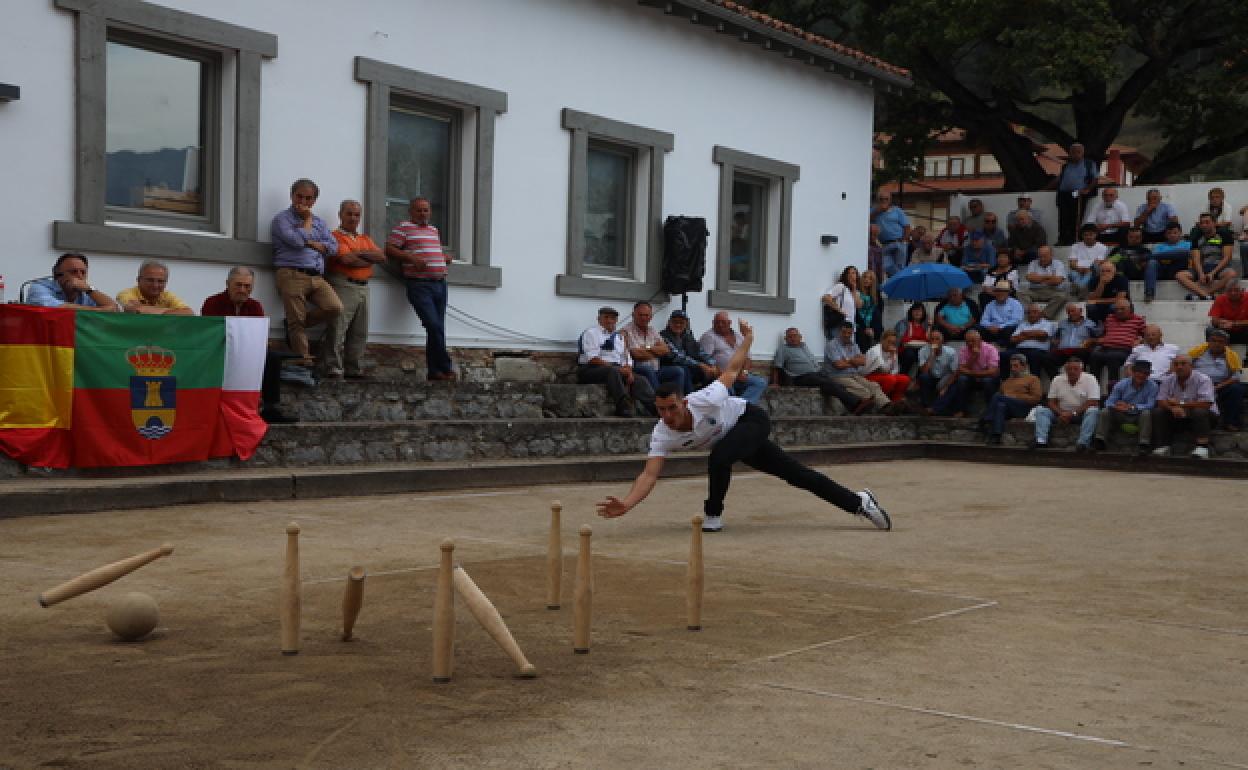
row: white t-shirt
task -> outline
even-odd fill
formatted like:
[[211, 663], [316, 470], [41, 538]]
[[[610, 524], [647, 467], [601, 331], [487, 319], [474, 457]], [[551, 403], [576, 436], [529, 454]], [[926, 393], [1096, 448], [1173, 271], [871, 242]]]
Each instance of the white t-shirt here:
[[855, 292], [842, 283], [836, 282], [825, 291], [823, 296], [832, 295], [834, 303], [845, 316], [847, 320], [856, 325], [856, 301]]
[[1073, 266], [1083, 269], [1090, 269], [1097, 263], [1105, 259], [1109, 250], [1106, 244], [1098, 242], [1089, 247], [1081, 241], [1072, 245], [1069, 255], [1069, 260]]
[[705, 449], [720, 440], [737, 422], [746, 409], [746, 400], [732, 396], [722, 382], [717, 380], [704, 388], [688, 395], [685, 400], [693, 418], [692, 431], [675, 431], [661, 421], [654, 426], [650, 442], [649, 457], [663, 457], [673, 451], [688, 451]]
[[1073, 386], [1064, 371], [1052, 379], [1048, 393], [1048, 399], [1057, 401], [1060, 408], [1067, 411], [1074, 411], [1080, 409], [1086, 401], [1099, 402], [1100, 396], [1100, 388], [1098, 380], [1090, 373], [1084, 371]]

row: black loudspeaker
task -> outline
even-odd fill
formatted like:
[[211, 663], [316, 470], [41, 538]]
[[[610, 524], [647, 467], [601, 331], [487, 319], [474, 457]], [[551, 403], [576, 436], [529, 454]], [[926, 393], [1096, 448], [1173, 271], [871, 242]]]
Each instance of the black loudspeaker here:
[[705, 272], [707, 240], [709, 235], [704, 217], [671, 216], [666, 219], [664, 226], [664, 247], [661, 288], [670, 294], [680, 294], [702, 291], [702, 280]]

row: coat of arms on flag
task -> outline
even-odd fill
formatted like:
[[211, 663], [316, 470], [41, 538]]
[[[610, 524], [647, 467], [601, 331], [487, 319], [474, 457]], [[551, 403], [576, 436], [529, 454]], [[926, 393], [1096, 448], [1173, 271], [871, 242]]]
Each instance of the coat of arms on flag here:
[[176, 356], [172, 351], [155, 346], [138, 346], [126, 351], [126, 359], [136, 372], [130, 379], [131, 415], [132, 421], [139, 434], [150, 440], [159, 440], [173, 430], [176, 413], [176, 378], [170, 375], [176, 361]]

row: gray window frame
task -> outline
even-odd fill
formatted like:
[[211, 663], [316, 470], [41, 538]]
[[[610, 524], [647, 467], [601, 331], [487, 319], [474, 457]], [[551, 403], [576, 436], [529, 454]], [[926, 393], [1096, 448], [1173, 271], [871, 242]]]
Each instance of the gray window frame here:
[[[271, 34], [136, 0], [54, 0], [55, 8], [76, 13], [76, 111], [77, 161], [75, 168], [74, 220], [53, 222], [53, 245], [56, 249], [157, 257], [175, 256], [198, 261], [263, 266], [271, 262], [271, 245], [258, 241], [258, 184], [261, 63], [277, 56], [277, 37]], [[188, 54], [205, 51], [230, 52], [236, 61], [232, 232], [195, 233], [185, 216], [160, 217], [159, 224], [174, 227], [177, 231], [162, 231], [123, 226], [136, 220], [132, 216], [111, 219], [121, 225], [108, 225], [110, 209], [104, 203], [106, 103], [105, 58], [110, 31], [136, 35], [140, 38]], [[218, 179], [208, 210], [219, 207], [220, 156], [214, 151], [212, 167], [206, 164], [206, 175]], [[212, 119], [219, 126], [221, 92], [218, 87]], [[212, 225], [220, 229], [221, 212], [216, 209]]]
[[[801, 177], [799, 166], [717, 145], [712, 152], [712, 161], [721, 166], [720, 178], [715, 270], [716, 288], [708, 292], [708, 306], [725, 309], [790, 315], [795, 311], [796, 303], [789, 295], [793, 184]], [[764, 276], [770, 259], [776, 261], [776, 285], [774, 294], [767, 294], [750, 284], [740, 284], [730, 279], [730, 245], [732, 214], [733, 180], [738, 171], [753, 177], [768, 181], [779, 188], [780, 211], [778, 215], [779, 229], [776, 241], [776, 254], [764, 254]]]
[[[460, 252], [449, 267], [448, 280], [451, 284], [489, 288], [501, 287], [501, 269], [490, 264], [495, 136], [497, 115], [507, 112], [507, 93], [461, 82], [363, 57], [355, 57], [355, 79], [368, 86], [364, 210], [366, 228], [384, 238], [388, 233], [378, 233], [385, 223], [389, 112], [394, 96], [416, 103], [428, 103], [460, 112], [461, 122], [471, 114], [475, 119], [475, 155], [472, 197], [472, 253]], [[450, 218], [459, 229], [464, 223], [458, 205]], [[462, 146], [452, 165], [462, 171]]]
[[[662, 210], [664, 155], [674, 149], [674, 134], [565, 108], [561, 115], [562, 127], [571, 133], [566, 261], [565, 273], [556, 276], [556, 295], [638, 301], [667, 302], [667, 297], [660, 285], [662, 266]], [[591, 140], [618, 147], [631, 148], [637, 159], [634, 165], [635, 174], [647, 173], [648, 177], [648, 201], [644, 213], [646, 237], [640, 243], [629, 241], [628, 276], [635, 276], [637, 266], [645, 266], [642, 279], [608, 278], [609, 273], [598, 266], [585, 266], [578, 246], [583, 238], [587, 196], [588, 168], [587, 154]], [[639, 213], [634, 210], [627, 231], [633, 239]], [[649, 150], [649, 164], [643, 168], [639, 150]]]

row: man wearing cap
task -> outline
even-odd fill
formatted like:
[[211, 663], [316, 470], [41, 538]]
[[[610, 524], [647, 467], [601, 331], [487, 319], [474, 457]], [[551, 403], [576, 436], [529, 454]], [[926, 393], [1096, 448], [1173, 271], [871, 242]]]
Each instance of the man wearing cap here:
[[1248, 344], [1248, 300], [1241, 285], [1237, 281], [1229, 284], [1225, 292], [1216, 298], [1208, 313], [1211, 329], [1221, 330], [1226, 333], [1230, 342], [1237, 344]]
[[697, 340], [689, 328], [689, 319], [685, 310], [676, 309], [671, 312], [667, 326], [659, 333], [669, 349], [668, 354], [661, 356], [660, 361], [663, 366], [679, 366], [686, 369], [693, 385], [700, 386], [709, 383], [719, 376], [719, 370], [710, 356], [702, 352]]
[[1059, 318], [1063, 308], [1070, 298], [1070, 285], [1065, 263], [1054, 260], [1051, 248], [1045, 244], [1036, 249], [1036, 259], [1029, 263], [1023, 277], [1020, 298], [1028, 303], [1045, 303], [1042, 314], [1051, 319], [1055, 320]]
[[1002, 381], [1000, 390], [992, 395], [980, 420], [981, 425], [986, 429], [988, 445], [1001, 444], [1005, 423], [1008, 419], [1026, 416], [1041, 400], [1043, 393], [1040, 379], [1028, 371], [1028, 359], [1020, 353], [1015, 353], [1008, 358], [1010, 368], [1007, 376]]
[[640, 408], [653, 414], [654, 392], [646, 379], [635, 375], [632, 368], [632, 361], [627, 348], [616, 328], [619, 312], [612, 307], [604, 306], [598, 310], [598, 324], [585, 330], [579, 339], [578, 348], [579, 352], [577, 376], [578, 382], [584, 384], [606, 384], [610, 396], [615, 406], [615, 415], [623, 417], [632, 417], [634, 413], [634, 399]]
[[1138, 359], [1131, 364], [1129, 377], [1121, 380], [1115, 384], [1105, 402], [1105, 407], [1099, 411], [1096, 430], [1092, 445], [1095, 450], [1102, 451], [1107, 448], [1109, 435], [1119, 424], [1134, 424], [1138, 433], [1138, 453], [1142, 455], [1148, 452], [1151, 444], [1152, 426], [1152, 410], [1155, 405], [1159, 385], [1150, 375], [1153, 367], [1148, 359]]
[[1221, 329], [1213, 329], [1208, 334], [1207, 342], [1191, 349], [1188, 355], [1192, 358], [1194, 370], [1209, 377], [1213, 383], [1222, 426], [1227, 431], [1236, 432], [1242, 429], [1242, 415], [1245, 397], [1248, 393], [1248, 384], [1240, 380], [1241, 361], [1236, 352], [1228, 347], [1229, 334]]
[[1124, 363], [1124, 369], [1129, 367], [1136, 361], [1145, 360], [1150, 363], [1151, 378], [1159, 381], [1161, 377], [1170, 372], [1173, 360], [1180, 352], [1178, 345], [1163, 342], [1163, 331], [1159, 324], [1147, 324], [1144, 329], [1142, 342], [1134, 347]]
[[1171, 440], [1174, 429], [1181, 426], [1189, 427], [1195, 435], [1195, 446], [1190, 455], [1198, 459], [1208, 459], [1210, 455], [1209, 440], [1213, 421], [1219, 412], [1212, 380], [1206, 375], [1194, 370], [1192, 358], [1186, 354], [1181, 354], [1174, 359], [1172, 372], [1164, 376], [1159, 383], [1158, 397], [1153, 412], [1153, 427], [1158, 446], [1153, 451], [1154, 456], [1169, 456], [1171, 452]]
[[786, 330], [783, 344], [777, 349], [773, 364], [776, 377], [773, 381], [779, 384], [779, 375], [782, 371], [794, 386], [819, 388], [825, 398], [830, 396], [838, 399], [851, 413], [858, 414], [871, 405], [870, 400], [855, 396], [838, 379], [823, 372], [819, 361], [804, 343], [800, 331], [793, 326]]
[[[1051, 349], [1052, 341], [1056, 333], [1056, 325], [1053, 321], [1043, 317], [1043, 307], [1034, 303], [1026, 306], [1024, 321], [1018, 325], [1010, 339], [1011, 348], [1009, 352], [1009, 359], [1021, 354], [1027, 362], [1029, 371], [1037, 376], [1043, 372], [1045, 363]], [[1003, 372], [1003, 380], [1009, 373]]]
[[1035, 434], [1031, 447], [1039, 449], [1047, 448], [1051, 428], [1054, 422], [1079, 425], [1079, 432], [1075, 448], [1077, 452], [1087, 452], [1097, 425], [1100, 387], [1095, 377], [1084, 371], [1082, 361], [1072, 357], [1063, 365], [1063, 373], [1053, 379], [1050, 385], [1047, 404], [1038, 408], [1036, 413]]
[[993, 267], [996, 262], [996, 249], [987, 239], [981, 230], [976, 230], [971, 233], [968, 243], [964, 246], [961, 267], [971, 279], [973, 285], [982, 283], [985, 272]]
[[1016, 299], [1010, 296], [1011, 286], [1007, 280], [998, 280], [992, 289], [993, 301], [985, 305], [977, 328], [985, 341], [1004, 346], [1008, 345], [1017, 326], [1023, 321], [1024, 313], [1022, 304]]
[[906, 215], [901, 208], [892, 204], [891, 195], [882, 192], [877, 196], [876, 205], [870, 213], [870, 223], [879, 226], [879, 239], [881, 250], [882, 269], [886, 277], [890, 277], [906, 266], [907, 245], [910, 229], [910, 224]]

